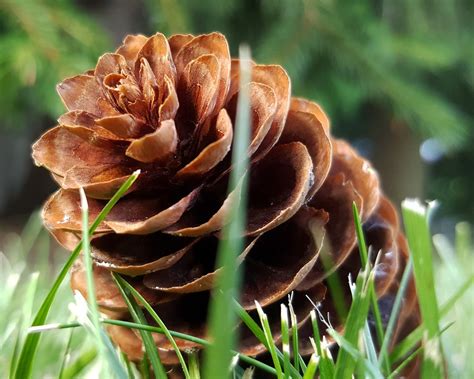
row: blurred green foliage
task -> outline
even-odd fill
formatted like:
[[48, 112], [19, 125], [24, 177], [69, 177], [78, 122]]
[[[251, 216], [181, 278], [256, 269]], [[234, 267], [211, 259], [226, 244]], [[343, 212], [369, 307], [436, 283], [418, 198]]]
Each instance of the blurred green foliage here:
[[[447, 1], [443, 0], [359, 1], [335, 0], [331, 1], [313, 0], [222, 0], [218, 2], [211, 0], [192, 1], [146, 0], [153, 16], [151, 31], [158, 30], [170, 33], [221, 31], [227, 36], [234, 51], [243, 40], [251, 45], [256, 61], [282, 64], [289, 71], [295, 94], [316, 100], [321, 103], [333, 120], [333, 125], [353, 124], [360, 116], [361, 107], [368, 103], [377, 104], [400, 117], [423, 136], [436, 136], [446, 148], [458, 148], [467, 142], [472, 115], [468, 102], [472, 101], [474, 79], [473, 18], [474, 2], [465, 0]], [[461, 92], [472, 97], [463, 99], [455, 98]]]
[[[474, 2], [470, 0], [359, 0], [144, 0], [132, 6], [145, 8], [138, 18], [139, 32], [150, 34], [160, 31], [166, 34], [179, 33], [200, 33], [218, 30], [227, 35], [234, 57], [241, 42], [249, 43], [256, 61], [282, 64], [291, 75], [294, 95], [307, 97], [321, 103], [331, 119], [336, 134], [351, 139], [368, 139], [378, 129], [408, 125], [420, 139], [434, 138], [442, 148], [442, 158], [428, 166], [429, 180], [426, 186], [426, 196], [441, 199], [443, 210], [474, 221], [474, 204], [469, 189], [474, 187], [474, 154], [471, 147], [474, 143], [474, 108], [472, 104], [474, 96]], [[106, 34], [85, 10], [96, 11], [89, 0], [0, 0], [0, 127], [21, 127], [45, 115], [56, 117], [63, 109], [54, 89], [55, 84], [65, 77], [94, 67], [97, 56], [112, 49]], [[97, 4], [106, 9], [115, 9], [105, 18], [114, 19], [125, 6], [117, 0], [105, 0]], [[399, 178], [409, 183], [410, 178]], [[121, 17], [132, 17], [130, 13]]]
[[109, 47], [104, 32], [83, 12], [76, 7], [71, 0], [0, 0], [0, 127], [17, 128], [25, 127], [26, 120], [47, 115], [54, 118], [64, 110], [55, 90], [55, 85], [64, 78], [93, 67], [99, 54]]

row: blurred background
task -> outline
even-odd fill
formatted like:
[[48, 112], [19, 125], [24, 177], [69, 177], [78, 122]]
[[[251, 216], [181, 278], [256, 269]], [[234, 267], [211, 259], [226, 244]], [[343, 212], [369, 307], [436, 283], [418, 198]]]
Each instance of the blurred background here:
[[30, 145], [45, 130], [53, 126], [63, 108], [54, 86], [63, 78], [94, 67], [97, 57], [103, 52], [113, 50], [127, 33], [203, 33], [217, 30], [225, 34], [235, 55], [240, 43], [247, 41], [257, 62], [282, 64], [292, 79], [294, 95], [307, 97], [320, 103], [331, 118], [334, 135], [349, 139], [363, 154], [371, 159], [381, 174], [385, 190], [398, 204], [405, 196], [439, 200], [440, 207], [436, 216], [435, 230], [449, 232], [458, 220], [474, 221], [474, 201], [471, 194], [474, 184], [474, 42], [474, 2], [470, 0], [384, 0], [343, 1], [339, 0], [140, 0], [0, 0], [0, 222], [3, 231], [21, 226], [32, 211], [38, 208], [55, 186], [45, 170], [34, 168], [30, 156]]

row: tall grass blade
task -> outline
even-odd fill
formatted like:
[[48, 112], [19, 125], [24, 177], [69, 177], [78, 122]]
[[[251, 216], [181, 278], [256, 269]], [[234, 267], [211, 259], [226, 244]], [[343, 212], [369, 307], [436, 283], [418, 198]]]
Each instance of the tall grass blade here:
[[283, 304], [281, 304], [281, 330], [282, 340], [283, 362], [283, 373], [285, 379], [290, 379], [290, 355], [291, 353], [289, 337], [289, 326], [288, 311], [287, 307]]
[[297, 371], [300, 371], [299, 348], [298, 325], [298, 323], [297, 318], [292, 305], [292, 296], [290, 296], [289, 305], [290, 316], [291, 324], [291, 333], [293, 349], [294, 362], [294, 366]]
[[198, 352], [194, 351], [188, 354], [188, 362], [189, 370], [188, 377], [194, 379], [200, 379], [201, 377], [200, 372], [199, 359]]
[[276, 373], [277, 378], [279, 379], [283, 378], [283, 375], [279, 359], [276, 352], [276, 348], [273, 337], [268, 320], [267, 314], [266, 315], [258, 302], [255, 302], [257, 307], [257, 311], [262, 325], [268, 347], [269, 352], [271, 356]]
[[[364, 267], [368, 264], [369, 260], [369, 256], [365, 239], [362, 227], [362, 223], [360, 217], [356, 204], [353, 201], [352, 207], [354, 220], [361, 259], [362, 267]], [[372, 283], [369, 289], [371, 308], [375, 321], [375, 327], [377, 340], [380, 347], [383, 343], [384, 337], [384, 333], [382, 319], [375, 290], [374, 283]], [[386, 354], [382, 350], [382, 361], [384, 368], [387, 373], [390, 369], [390, 363]]]
[[248, 169], [248, 161], [247, 150], [249, 145], [250, 123], [250, 102], [248, 84], [251, 78], [250, 53], [248, 47], [241, 46], [240, 51], [240, 88], [238, 102], [232, 154], [232, 164], [233, 168], [231, 172], [229, 189], [235, 188], [242, 183], [240, 203], [233, 204], [229, 213], [229, 221], [223, 230], [223, 239], [219, 245], [217, 261], [217, 266], [222, 267], [222, 271], [216, 281], [216, 285], [210, 305], [208, 318], [209, 334], [213, 341], [211, 347], [204, 352], [204, 360], [203, 377], [208, 378], [230, 378], [230, 367], [232, 356], [230, 352], [236, 342], [236, 333], [233, 332], [237, 318], [233, 309], [230, 305], [234, 298], [238, 298], [240, 283], [240, 270], [235, 264], [238, 254], [242, 251], [243, 245], [242, 236], [245, 225], [246, 214], [247, 180], [241, 181]]
[[306, 370], [305, 371], [303, 378], [304, 379], [311, 379], [315, 378], [316, 372], [320, 358], [318, 357], [314, 354], [312, 354]]
[[[61, 285], [68, 273], [74, 262], [77, 258], [82, 248], [82, 243], [81, 241], [71, 254], [58, 275], [46, 297], [43, 301], [32, 323], [32, 326], [38, 326], [45, 323], [53, 302]], [[40, 339], [40, 334], [29, 334], [26, 339], [21, 351], [15, 373], [15, 379], [28, 379], [31, 377], [33, 364], [36, 352]], [[131, 175], [110, 200], [99, 214], [89, 229], [89, 234], [93, 234], [99, 225], [106, 217], [112, 208], [134, 183], [140, 173], [141, 172], [137, 171]]]
[[[388, 377], [389, 378], [397, 378], [399, 377], [402, 370], [419, 354], [423, 351], [423, 347], [421, 346], [416, 349], [410, 354], [398, 365]], [[440, 334], [441, 335], [455, 323], [453, 322], [441, 329]]]
[[25, 331], [30, 321], [33, 306], [36, 292], [38, 287], [39, 274], [40, 273], [36, 272], [31, 274], [28, 281], [28, 285], [23, 300], [24, 301], [22, 309], [21, 320], [19, 324], [20, 328], [18, 331], [17, 336], [15, 343], [14, 348], [10, 361], [10, 377], [13, 377], [19, 354], [21, 345], [25, 337]]
[[85, 191], [81, 187], [80, 191], [80, 195], [82, 219], [82, 248], [87, 286], [88, 300], [93, 330], [98, 348], [99, 354], [102, 358], [106, 358], [105, 352], [106, 350], [102, 343], [101, 334], [101, 326], [99, 320], [100, 317], [95, 295], [95, 285], [93, 275], [93, 266], [90, 248], [89, 225], [88, 204]]
[[[348, 310], [346, 304], [344, 300], [344, 291], [341, 279], [337, 270], [336, 270], [327, 276], [326, 280], [332, 299], [334, 299], [334, 304], [337, 316], [341, 320], [345, 320], [348, 314]], [[329, 254], [324, 254], [324, 251], [321, 251], [320, 257], [325, 271], [327, 272], [333, 270], [334, 264], [332, 258]], [[323, 247], [324, 250], [324, 244]]]
[[59, 379], [64, 379], [64, 375], [65, 369], [69, 359], [70, 359], [70, 355], [72, 342], [74, 330], [73, 328], [69, 334], [66, 344], [64, 352], [64, 355], [61, 364], [58, 376]]
[[[142, 311], [126, 285], [126, 281], [117, 273], [111, 273], [125, 301], [134, 321], [138, 323], [146, 325], [147, 322]], [[142, 330], [139, 331], [148, 357], [154, 372], [157, 378], [166, 378], [167, 376], [164, 368], [159, 357], [157, 347], [150, 332]], [[148, 365], [148, 362], [143, 363]], [[144, 359], [146, 361], [146, 355]]]
[[[352, 346], [358, 346], [359, 339], [362, 334], [369, 310], [370, 298], [369, 288], [374, 278], [373, 272], [369, 270], [367, 265], [365, 270], [360, 272], [356, 281], [353, 299], [345, 325], [344, 339]], [[350, 379], [355, 369], [357, 362], [346, 349], [341, 349], [338, 354], [335, 369], [335, 377], [343, 379]]]
[[[236, 312], [241, 320], [260, 342], [265, 346], [268, 351], [270, 346], [268, 346], [264, 332], [248, 313], [245, 309], [243, 309], [241, 305], [234, 299], [233, 302], [235, 312]], [[299, 372], [295, 368], [292, 364], [290, 368], [293, 378], [299, 378], [300, 376]], [[277, 347], [276, 349], [277, 356], [282, 363], [284, 359], [283, 354]]]
[[424, 341], [424, 355], [422, 367], [422, 378], [434, 379], [443, 377], [443, 361], [441, 343], [439, 336], [439, 315], [434, 283], [431, 237], [428, 224], [429, 212], [429, 208], [425, 207], [417, 200], [407, 199], [402, 204], [402, 212], [408, 241], [413, 261], [415, 281], [422, 318], [426, 329], [426, 333], [423, 337]]
[[133, 370], [132, 365], [129, 360], [126, 354], [122, 352], [121, 353], [121, 358], [123, 362], [126, 367], [128, 376], [129, 379], [134, 379], [135, 377], [134, 368]]
[[[419, 343], [423, 336], [425, 330], [425, 326], [423, 323], [414, 330], [398, 344], [394, 348], [390, 355], [390, 359], [392, 362], [396, 362], [403, 358], [407, 354]], [[444, 317], [452, 308], [457, 301], [474, 285], [474, 275], [471, 275], [447, 301], [441, 306], [440, 311], [440, 318]]]
[[[74, 294], [75, 299], [75, 303], [70, 304], [69, 308], [72, 314], [76, 317], [78, 322], [83, 325], [85, 329], [95, 340], [99, 345], [103, 347], [103, 352], [99, 351], [99, 355], [102, 359], [100, 363], [106, 362], [108, 364], [106, 373], [112, 373], [114, 377], [120, 379], [126, 379], [127, 377], [126, 371], [121, 363], [116, 351], [111, 342], [109, 337], [102, 328], [97, 329], [93, 324], [91, 317], [91, 312], [87, 302], [79, 291]], [[100, 338], [100, 342], [96, 340]]]
[[401, 307], [403, 298], [411, 275], [412, 267], [412, 260], [410, 259], [404, 270], [398, 291], [396, 296], [394, 302], [390, 316], [385, 333], [384, 340], [380, 349], [379, 362], [380, 364], [383, 356], [389, 357], [388, 348], [391, 341], [392, 334], [395, 328]]
[[96, 359], [98, 351], [94, 348], [91, 348], [80, 355], [77, 359], [64, 369], [62, 374], [61, 379], [66, 379], [81, 378], [83, 371]]
[[[373, 365], [370, 361], [366, 359], [357, 346], [351, 343], [345, 338], [338, 333], [333, 329], [329, 329], [329, 333], [334, 339], [344, 352], [348, 354], [356, 364], [350, 366], [350, 371], [349, 368], [344, 368], [344, 372], [346, 376], [351, 378], [354, 376], [354, 372], [363, 373], [363, 376], [359, 375], [355, 377], [371, 378], [378, 379], [383, 379], [383, 376], [380, 371], [378, 366]], [[336, 370], [336, 374], [335, 378], [341, 378], [339, 377]]]
[[310, 314], [313, 330], [313, 334], [316, 347], [316, 351], [320, 358], [319, 367], [320, 373], [322, 378], [333, 378], [335, 371], [335, 366], [333, 360], [329, 356], [325, 346], [323, 347], [321, 343], [321, 339], [317, 317], [315, 310], [312, 310]]
[[134, 298], [135, 298], [141, 303], [161, 329], [171, 344], [177, 356], [186, 379], [190, 379], [192, 378], [182, 354], [177, 345], [176, 342], [168, 329], [162, 320], [155, 311], [152, 307], [140, 293], [131, 285], [124, 279], [121, 284], [128, 289]]

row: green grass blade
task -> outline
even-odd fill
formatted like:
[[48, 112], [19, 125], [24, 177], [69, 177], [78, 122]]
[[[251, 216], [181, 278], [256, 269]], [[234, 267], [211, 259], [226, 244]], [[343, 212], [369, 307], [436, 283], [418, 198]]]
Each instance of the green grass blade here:
[[83, 371], [96, 359], [98, 351], [94, 348], [88, 350], [83, 353], [72, 363], [64, 369], [61, 379], [67, 379], [80, 378]]
[[298, 322], [296, 314], [292, 305], [292, 298], [293, 294], [291, 294], [289, 298], [289, 308], [291, 324], [291, 333], [293, 349], [294, 363], [294, 367], [296, 371], [304, 372], [306, 369], [306, 365], [304, 361], [299, 352], [299, 343], [298, 326]]
[[121, 352], [121, 358], [125, 365], [127, 369], [127, 372], [129, 379], [131, 379], [135, 378], [135, 375], [133, 370], [132, 365], [129, 360], [125, 353]]
[[199, 352], [195, 351], [188, 354], [188, 360], [189, 372], [188, 374], [190, 378], [195, 379], [200, 379], [201, 377], [200, 373], [199, 358], [198, 353]]
[[[354, 344], [350, 343], [347, 339], [340, 335], [337, 331], [333, 329], [329, 329], [329, 333], [334, 339], [344, 352], [351, 356], [352, 360], [357, 363], [357, 368], [355, 364], [349, 368], [345, 368], [345, 375], [351, 378], [355, 376], [356, 377], [367, 377], [377, 379], [384, 379], [378, 367], [374, 365], [364, 357], [359, 349]], [[362, 371], [363, 375], [353, 375], [357, 372], [361, 373]], [[335, 378], [340, 378], [336, 370], [336, 372]], [[338, 353], [341, 354], [341, 351]]]
[[311, 379], [315, 378], [316, 372], [318, 365], [319, 361], [319, 357], [318, 357], [314, 354], [312, 354], [308, 365], [303, 377], [303, 379]]
[[260, 342], [264, 344], [267, 348], [265, 335], [263, 331], [260, 327], [240, 304], [234, 299], [233, 302], [234, 308], [239, 317]]
[[[113, 325], [156, 333], [164, 334], [164, 330], [158, 327], [126, 321], [109, 319], [104, 319], [100, 321], [105, 324]], [[33, 334], [56, 330], [75, 328], [84, 326], [77, 322], [70, 322], [72, 323], [52, 324], [33, 327], [29, 328], [29, 333]], [[274, 368], [256, 359], [234, 351], [230, 351], [232, 355], [238, 355], [240, 360], [245, 362], [273, 375], [277, 375]], [[169, 332], [173, 337], [197, 343], [205, 347], [209, 347], [212, 344], [206, 340], [180, 332], [169, 330]], [[299, 378], [299, 373], [293, 374], [295, 378]]]
[[[368, 270], [368, 265], [365, 270], [360, 272], [356, 281], [353, 299], [345, 325], [344, 338], [351, 345], [358, 346], [359, 337], [363, 333], [363, 329], [368, 316], [370, 301], [370, 292], [369, 294], [370, 283], [373, 279], [373, 272]], [[350, 379], [354, 372], [357, 362], [346, 349], [341, 349], [338, 354], [335, 369], [335, 377], [343, 379]]]
[[[352, 207], [355, 226], [362, 266], [365, 267], [368, 263], [369, 259], [367, 247], [363, 231], [362, 224], [358, 210], [354, 201]], [[382, 319], [375, 290], [373, 282], [369, 289], [370, 296], [371, 308], [375, 321], [375, 327], [377, 339], [379, 346], [383, 344], [384, 337], [384, 333]], [[390, 363], [387, 356], [383, 350], [382, 353], [382, 362], [384, 366], [385, 371], [388, 373], [390, 369]]]
[[268, 320], [267, 314], [266, 315], [258, 302], [255, 302], [257, 307], [257, 311], [262, 325], [268, 347], [269, 352], [271, 356], [276, 373], [277, 378], [279, 379], [283, 378], [283, 375], [279, 359], [276, 352], [276, 348], [273, 337]]
[[[413, 350], [422, 338], [425, 327], [423, 323], [414, 330], [398, 344], [393, 350], [390, 356], [390, 360], [393, 362], [397, 362], [401, 359], [412, 350]], [[442, 306], [440, 310], [440, 317], [444, 317], [452, 308], [457, 301], [474, 285], [474, 275], [471, 275], [448, 300]]]
[[[93, 274], [93, 264], [90, 250], [89, 229], [88, 204], [85, 192], [80, 188], [80, 194], [82, 217], [82, 248], [86, 273], [87, 291], [88, 295], [89, 311], [88, 313], [90, 321], [89, 329], [95, 340], [98, 347], [101, 364], [107, 363], [108, 365], [105, 371], [108, 372], [111, 370], [119, 377], [126, 377], [125, 372], [108, 336], [103, 329], [99, 321], [100, 317], [95, 295], [95, 286]], [[102, 365], [102, 371], [104, 368]]]
[[70, 356], [72, 342], [74, 330], [73, 328], [69, 334], [66, 344], [64, 353], [59, 372], [58, 377], [60, 379], [64, 379], [64, 372]]
[[[421, 346], [414, 351], [399, 364], [388, 377], [388, 379], [394, 378], [398, 378], [399, 377], [401, 372], [417, 355], [423, 351], [423, 347]], [[453, 325], [454, 325], [454, 321], [442, 329], [441, 330], [440, 335], [443, 333]]]
[[435, 290], [432, 257], [432, 242], [428, 223], [429, 213], [429, 209], [416, 200], [405, 200], [402, 204], [402, 212], [408, 241], [413, 261], [415, 281], [422, 318], [426, 329], [426, 338], [424, 335], [424, 357], [422, 367], [422, 378], [434, 379], [443, 377], [443, 363], [441, 343], [439, 336], [439, 315], [436, 295]]
[[242, 235], [245, 227], [246, 212], [247, 180], [242, 180], [248, 169], [248, 156], [247, 152], [249, 144], [250, 126], [250, 100], [248, 83], [251, 79], [250, 53], [248, 47], [240, 47], [240, 88], [237, 107], [236, 125], [234, 129], [235, 133], [232, 152], [232, 164], [233, 168], [231, 172], [229, 190], [241, 185], [241, 199], [230, 207], [229, 222], [223, 229], [223, 239], [219, 245], [217, 260], [217, 266], [222, 268], [222, 274], [218, 276], [209, 309], [208, 323], [210, 337], [213, 341], [211, 347], [204, 352], [204, 360], [203, 377], [208, 378], [227, 378], [231, 375], [229, 369], [232, 359], [231, 350], [236, 342], [235, 326], [237, 318], [233, 308], [229, 306], [234, 298], [238, 298], [241, 277], [241, 271], [236, 265], [236, 259], [243, 247]]
[[101, 326], [99, 320], [100, 317], [95, 295], [95, 285], [93, 275], [93, 266], [90, 248], [89, 226], [88, 205], [87, 199], [84, 191], [81, 187], [80, 191], [80, 195], [82, 219], [82, 249], [84, 262], [84, 266], [86, 271], [86, 276], [88, 300], [93, 330], [100, 355], [105, 359], [105, 348], [102, 343], [101, 334]]
[[352, 205], [354, 224], [355, 222], [356, 233], [358, 242], [359, 252], [361, 257], [362, 267], [366, 266], [368, 262], [368, 252], [364, 235], [361, 221], [357, 207], [355, 203], [353, 201]]
[[322, 378], [333, 378], [335, 371], [335, 366], [333, 360], [329, 356], [325, 346], [324, 349], [321, 344], [321, 340], [318, 322], [317, 317], [315, 310], [312, 310], [310, 314], [313, 330], [313, 334], [316, 347], [316, 351], [320, 359], [319, 366], [320, 374]]
[[344, 300], [344, 291], [341, 279], [337, 270], [333, 270], [334, 264], [331, 256], [323, 251], [325, 245], [324, 244], [320, 254], [321, 261], [326, 272], [333, 271], [326, 279], [331, 297], [334, 301], [335, 310], [337, 315], [340, 320], [345, 320], [347, 316], [348, 312], [347, 306]]
[[142, 378], [145, 379], [152, 379], [151, 377], [150, 366], [147, 358], [145, 354], [139, 365], [140, 373]]
[[[241, 320], [260, 342], [265, 346], [268, 351], [269, 347], [267, 343], [264, 331], [258, 325], [252, 318], [245, 309], [243, 309], [241, 305], [234, 299], [233, 302], [235, 312], [236, 312]], [[297, 371], [293, 365], [290, 366], [291, 373], [293, 378], [297, 378], [301, 377], [298, 370]], [[276, 353], [282, 363], [284, 358], [282, 352], [276, 347]]]
[[99, 337], [99, 346], [103, 346], [103, 352], [98, 354], [103, 358], [99, 363], [108, 362], [107, 372], [111, 372], [113, 376], [119, 379], [126, 379], [127, 377], [126, 371], [121, 363], [116, 351], [111, 342], [109, 337], [102, 328], [97, 329], [93, 324], [91, 317], [91, 312], [87, 302], [81, 294], [77, 292], [74, 297], [76, 301], [72, 307], [70, 307], [71, 312], [75, 315], [79, 323], [84, 326], [85, 330], [97, 341]]
[[392, 379], [400, 377], [400, 375], [402, 371], [412, 360], [416, 358], [416, 356], [422, 352], [422, 347], [420, 347], [414, 351], [402, 362], [398, 365], [388, 377], [387, 379]]
[[182, 368], [185, 378], [190, 379], [192, 378], [182, 354], [177, 345], [176, 342], [164, 323], [152, 307], [138, 291], [131, 285], [125, 280], [121, 283], [126, 287], [135, 298], [140, 302], [163, 331], [163, 332], [171, 344], [177, 356]]
[[28, 281], [28, 285], [24, 296], [21, 319], [20, 325], [15, 342], [14, 348], [12, 356], [10, 360], [10, 377], [13, 377], [18, 358], [19, 353], [21, 345], [25, 336], [25, 331], [31, 319], [31, 315], [36, 292], [38, 287], [39, 274], [40, 273], [36, 272], [31, 274]]
[[292, 305], [291, 296], [290, 297], [289, 306], [291, 325], [291, 332], [293, 351], [294, 362], [294, 366], [297, 371], [300, 371], [299, 347], [298, 327], [297, 318]]
[[368, 322], [366, 320], [364, 327], [364, 343], [365, 351], [367, 352], [367, 356], [370, 363], [377, 366], [378, 365], [377, 354], [375, 346], [369, 326]]
[[[80, 242], [71, 254], [58, 275], [47, 295], [43, 301], [33, 321], [32, 326], [37, 326], [45, 323], [53, 302], [61, 285], [79, 254], [83, 245]], [[40, 334], [29, 334], [26, 339], [21, 351], [15, 373], [15, 378], [20, 379], [28, 379], [31, 377], [33, 364], [40, 338]], [[128, 190], [136, 180], [140, 172], [138, 171], [130, 176], [106, 205], [97, 217], [89, 229], [89, 233], [93, 234], [96, 229], [105, 218], [112, 208], [118, 201]]]
[[[126, 303], [132, 317], [136, 323], [147, 324], [144, 314], [133, 297], [129, 289], [126, 285], [126, 281], [117, 273], [111, 273]], [[150, 332], [140, 330], [140, 334], [148, 357], [154, 372], [158, 378], [166, 378], [167, 376], [164, 368], [159, 357], [157, 347]]]
[[289, 337], [289, 326], [288, 311], [287, 307], [283, 304], [281, 304], [281, 330], [282, 340], [283, 362], [283, 373], [285, 379], [290, 379], [290, 355], [291, 353]]
[[388, 348], [391, 341], [392, 334], [395, 328], [401, 307], [403, 298], [410, 279], [412, 268], [412, 260], [410, 259], [404, 270], [398, 291], [396, 296], [394, 302], [390, 316], [385, 333], [384, 339], [381, 348], [380, 347], [379, 364], [380, 364], [382, 360], [384, 355], [388, 357]]

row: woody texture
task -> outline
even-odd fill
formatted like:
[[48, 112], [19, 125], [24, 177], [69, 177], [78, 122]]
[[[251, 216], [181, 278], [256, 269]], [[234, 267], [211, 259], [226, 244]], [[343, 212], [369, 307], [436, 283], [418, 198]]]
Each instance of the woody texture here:
[[[131, 320], [126, 304], [110, 273], [119, 272], [153, 307], [169, 329], [207, 339], [206, 317], [213, 286], [221, 268], [215, 266], [217, 249], [230, 208], [241, 200], [240, 186], [228, 190], [239, 84], [239, 59], [231, 59], [227, 42], [222, 34], [164, 36], [158, 33], [150, 37], [130, 34], [115, 52], [102, 55], [94, 69], [65, 80], [56, 87], [67, 111], [59, 117], [57, 126], [47, 131], [33, 146], [34, 162], [48, 169], [60, 188], [45, 204], [42, 215], [45, 226], [65, 249], [73, 250], [81, 238], [81, 213], [79, 189], [84, 188], [92, 221], [121, 185], [139, 168], [142, 174], [90, 237], [97, 302], [102, 312], [112, 319]], [[374, 168], [347, 143], [332, 136], [328, 118], [316, 103], [292, 96], [290, 79], [282, 66], [252, 64], [251, 80], [245, 89], [250, 97], [250, 140], [247, 150], [249, 160], [247, 221], [244, 236], [245, 245], [235, 264], [242, 267], [241, 306], [257, 319], [255, 300], [260, 303], [270, 320], [275, 340], [279, 342], [280, 305], [293, 292], [292, 302], [298, 321], [301, 354], [305, 356], [313, 352], [309, 339], [312, 334], [310, 314], [314, 304], [320, 303], [320, 310], [337, 330], [342, 331], [343, 327], [327, 284], [328, 274], [337, 273], [343, 285], [344, 302], [350, 305], [351, 295], [347, 280], [350, 274], [354, 279], [361, 268], [352, 208], [353, 202], [358, 207], [375, 268], [375, 285], [383, 322], [387, 322], [408, 256], [408, 248], [400, 228], [397, 213], [380, 188], [379, 178]], [[399, 340], [419, 324], [419, 315], [413, 279], [405, 293], [393, 340]], [[108, 330], [114, 342], [134, 361], [143, 358], [142, 342], [138, 331], [111, 325]], [[237, 325], [240, 352], [252, 356], [263, 354], [266, 348], [242, 325]], [[178, 364], [177, 358], [166, 336], [154, 334], [160, 357], [165, 365]], [[80, 258], [71, 272], [71, 287], [87, 297], [86, 273]], [[176, 339], [180, 350], [202, 347], [192, 342]], [[334, 341], [326, 335], [329, 345]]]

